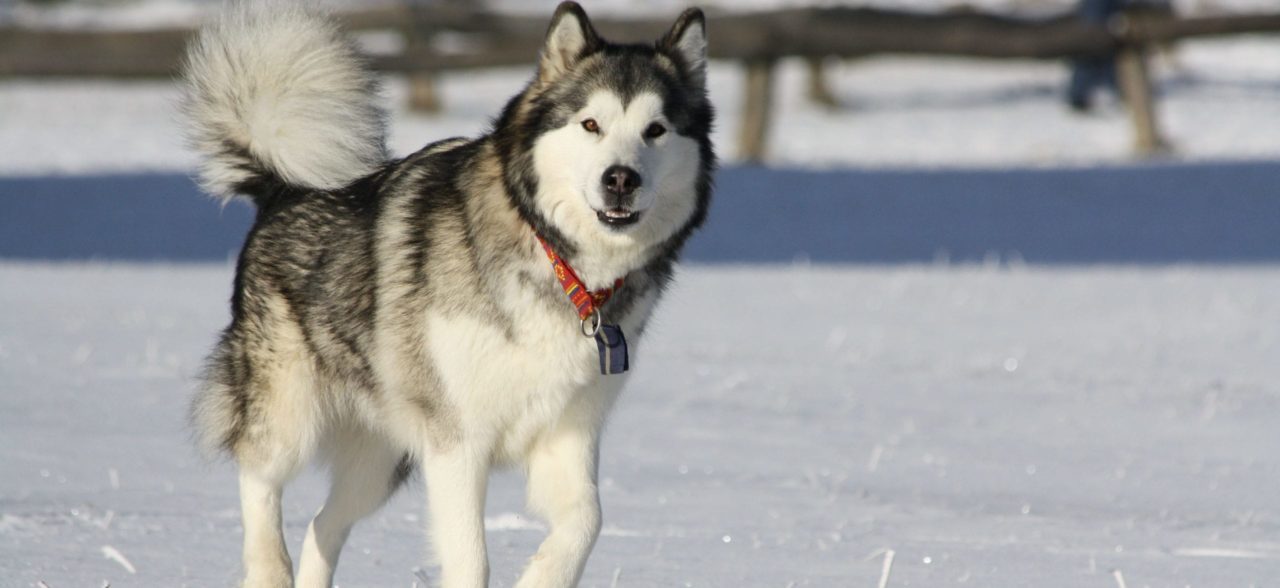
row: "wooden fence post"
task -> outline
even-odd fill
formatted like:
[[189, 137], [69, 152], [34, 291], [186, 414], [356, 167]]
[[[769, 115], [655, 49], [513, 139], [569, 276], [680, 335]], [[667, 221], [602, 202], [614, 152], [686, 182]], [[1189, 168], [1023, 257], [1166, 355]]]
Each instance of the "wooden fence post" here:
[[751, 59], [744, 62], [746, 74], [742, 120], [739, 138], [739, 155], [745, 161], [751, 163], [759, 163], [763, 161], [767, 151], [767, 133], [770, 119], [775, 61], [771, 59]]
[[1155, 110], [1155, 100], [1147, 65], [1147, 51], [1145, 46], [1129, 44], [1122, 48], [1117, 57], [1117, 72], [1119, 85], [1130, 113], [1134, 131], [1134, 148], [1137, 155], [1142, 156], [1156, 155], [1167, 150], [1168, 145], [1161, 135]]
[[[407, 81], [409, 85], [408, 106], [411, 111], [430, 113], [439, 113], [443, 107], [443, 102], [439, 96], [436, 72], [423, 69], [412, 69], [407, 72]], [[410, 25], [402, 28], [402, 34], [406, 40], [406, 49], [411, 52], [417, 52], [429, 50], [433, 30], [425, 24], [422, 17], [415, 12], [415, 17]]]
[[806, 60], [808, 71], [808, 97], [814, 103], [829, 109], [833, 109], [839, 106], [839, 102], [830, 88], [829, 79], [824, 68], [824, 60], [820, 57], [811, 57]]
[[440, 111], [443, 105], [438, 92], [435, 73], [429, 72], [415, 72], [408, 75], [409, 89], [409, 107], [412, 111], [431, 113], [436, 113]]

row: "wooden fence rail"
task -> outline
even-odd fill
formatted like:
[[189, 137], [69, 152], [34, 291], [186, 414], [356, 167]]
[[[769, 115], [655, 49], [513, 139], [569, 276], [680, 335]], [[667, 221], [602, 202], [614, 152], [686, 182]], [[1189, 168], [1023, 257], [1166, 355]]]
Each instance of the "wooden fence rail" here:
[[[765, 157], [774, 66], [781, 57], [854, 58], [880, 54], [948, 55], [1003, 59], [1058, 60], [1119, 54], [1121, 85], [1134, 117], [1135, 145], [1140, 153], [1152, 153], [1162, 148], [1144, 56], [1151, 47], [1183, 39], [1246, 33], [1280, 33], [1280, 13], [1193, 18], [1181, 18], [1167, 11], [1131, 11], [1102, 27], [1068, 16], [1028, 19], [970, 11], [925, 14], [864, 8], [796, 8], [757, 13], [709, 14], [711, 58], [742, 62], [747, 72], [740, 155], [755, 162]], [[546, 18], [483, 13], [447, 4], [423, 7], [396, 5], [341, 15], [349, 29], [357, 31], [383, 30], [402, 35], [403, 49], [392, 53], [369, 55], [372, 65], [379, 70], [410, 75], [414, 88], [429, 90], [431, 73], [450, 70], [532, 64], [546, 28]], [[129, 31], [46, 30], [0, 27], [0, 77], [167, 77], [176, 74], [190, 29]], [[593, 21], [606, 37], [619, 40], [650, 40], [659, 37], [671, 23], [665, 19], [616, 20], [600, 19]], [[445, 51], [430, 43], [433, 37], [445, 32], [465, 37], [467, 51]]]

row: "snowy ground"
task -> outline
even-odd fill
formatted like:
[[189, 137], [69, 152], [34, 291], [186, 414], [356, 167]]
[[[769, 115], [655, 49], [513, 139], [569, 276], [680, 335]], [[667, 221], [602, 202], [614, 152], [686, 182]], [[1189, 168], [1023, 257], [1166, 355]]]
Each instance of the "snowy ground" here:
[[[1280, 148], [1280, 40], [1244, 37], [1186, 44], [1157, 66], [1162, 121], [1178, 150], [1171, 166], [1129, 166], [1129, 121], [1114, 103], [1087, 117], [1062, 107], [1063, 65], [887, 57], [834, 65], [832, 82], [845, 107], [831, 112], [805, 102], [800, 64], [782, 67], [770, 162], [799, 170], [726, 169], [710, 226], [690, 247], [696, 263], [684, 271], [637, 361], [637, 373], [607, 435], [602, 486], [607, 526], [586, 573], [585, 586], [877, 586], [892, 550], [887, 586], [1270, 586], [1280, 577], [1280, 439], [1274, 430], [1280, 402], [1280, 207], [1274, 197]], [[243, 232], [246, 210], [234, 206], [217, 216], [180, 176], [194, 163], [179, 139], [172, 84], [2, 80], [0, 90], [0, 259], [0, 334], [0, 586], [230, 586], [237, 576], [240, 531], [232, 468], [199, 461], [188, 441], [183, 417], [196, 368], [226, 319], [232, 269], [225, 264], [68, 264], [48, 259], [221, 259]], [[403, 83], [389, 79], [393, 148], [400, 154], [447, 135], [475, 135], [530, 72], [517, 68], [444, 76], [444, 114], [408, 114]], [[355, 531], [338, 575], [341, 586], [413, 586], [423, 551], [420, 483]], [[491, 485], [488, 525], [495, 586], [508, 585], [540, 538], [540, 524], [522, 517], [520, 477], [507, 473]], [[120, 13], [72, 6], [48, 20], [0, 5], [0, 15], [68, 26], [137, 26], [182, 22], [201, 11], [192, 1], [150, 0]], [[730, 162], [737, 129], [741, 71], [719, 62], [711, 70], [712, 95], [722, 114], [715, 139]], [[294, 552], [324, 482], [313, 472], [288, 495], [286, 521]], [[1186, 0], [1182, 8], [1268, 9], [1274, 0]], [[1039, 10], [1060, 0], [983, 0], [981, 6]], [[941, 6], [946, 0], [883, 0], [879, 5]], [[808, 260], [898, 265], [809, 265]], [[920, 167], [980, 168], [973, 171], [919, 171]], [[95, 174], [169, 172], [107, 179]], [[791, 0], [751, 0], [753, 8]]]
[[[220, 0], [103, 0], [56, 2], [25, 0], [10, 0], [0, 6], [0, 22], [10, 22], [31, 27], [59, 28], [130, 29], [167, 26], [187, 26], [206, 17], [218, 7]], [[1064, 14], [1076, 9], [1079, 0], [845, 0], [842, 4], [896, 10], [933, 12], [971, 8], [1002, 13], [1033, 16]], [[682, 0], [590, 0], [583, 3], [592, 15], [629, 16], [657, 16], [677, 14], [692, 3]], [[1274, 8], [1273, 0], [1167, 0], [1180, 15], [1198, 16], [1269, 11]], [[836, 3], [831, 0], [701, 0], [695, 3], [714, 16], [719, 13], [769, 10], [781, 7], [828, 6]], [[485, 6], [498, 12], [540, 16], [551, 15], [560, 0], [484, 0]], [[319, 5], [332, 10], [346, 10], [370, 5], [403, 3], [405, 0], [310, 0], [309, 4]], [[427, 4], [433, 0], [412, 0]]]
[[[793, 167], [979, 167], [1123, 164], [1132, 160], [1132, 133], [1128, 115], [1113, 98], [1103, 100], [1093, 114], [1073, 114], [1063, 103], [1068, 68], [1062, 63], [888, 56], [830, 64], [830, 83], [842, 107], [833, 110], [814, 105], [804, 95], [807, 74], [801, 62], [783, 61], [777, 84], [768, 163]], [[0, 80], [0, 176], [103, 172], [184, 171], [193, 168], [194, 157], [183, 148], [175, 107], [177, 89], [170, 81], [112, 82]], [[1155, 60], [1153, 75], [1160, 97], [1156, 111], [1177, 161], [1232, 160], [1275, 160], [1280, 152], [1280, 36], [1243, 36], [1185, 42]], [[448, 73], [439, 78], [445, 110], [436, 116], [407, 112], [406, 83], [396, 77], [386, 80], [386, 103], [391, 109], [392, 151], [403, 155], [441, 137], [478, 135], [532, 73], [533, 54], [529, 66]], [[0, 5], [0, 20], [31, 26], [78, 28], [137, 28], [198, 23], [217, 2], [194, 0], [138, 0], [126, 2]], [[712, 62], [709, 90], [720, 114], [715, 137], [725, 161], [735, 162], [744, 72], [733, 62]], [[1012, 13], [1063, 12], [1074, 0], [874, 0], [858, 3], [911, 10], [943, 10], [961, 3]], [[1274, 0], [1177, 0], [1177, 9], [1188, 15], [1273, 11]], [[590, 10], [604, 14], [674, 14], [686, 3], [669, 0], [641, 3], [606, 0], [589, 3]], [[724, 10], [755, 10], [783, 4], [816, 4], [805, 0], [738, 0], [711, 5]], [[549, 14], [553, 2], [497, 1], [501, 10]], [[352, 0], [327, 0], [326, 5], [349, 6]], [[715, 43], [715, 18], [709, 24], [710, 42]]]
[[[1280, 198], [1276, 198], [1280, 165], [1264, 163], [1152, 165], [1080, 169], [992, 170], [787, 170], [730, 166], [718, 171], [709, 221], [684, 252], [684, 260], [705, 263], [894, 263], [1078, 265], [1083, 264], [1280, 264]], [[223, 206], [202, 194], [185, 174], [140, 174], [0, 179], [0, 259], [79, 261], [224, 261], [235, 258], [253, 219], [252, 207], [240, 201]]]
[[[590, 586], [875, 586], [888, 549], [895, 553], [888, 586], [1116, 586], [1115, 569], [1129, 586], [1266, 586], [1280, 576], [1280, 441], [1275, 434], [1280, 320], [1280, 270], [1273, 268], [986, 270], [979, 268], [692, 267], [684, 271], [637, 363], [638, 370], [605, 440], [602, 486], [607, 525], [583, 583]], [[225, 319], [231, 269], [221, 265], [0, 265], [0, 473], [0, 584], [7, 586], [216, 586], [234, 583], [239, 533], [233, 472], [225, 465], [206, 465], [194, 456], [182, 423], [193, 372]], [[419, 483], [355, 531], [338, 574], [341, 586], [412, 586], [422, 550]], [[495, 586], [508, 585], [540, 537], [538, 524], [521, 517], [520, 479], [507, 474], [492, 484], [488, 522]], [[309, 474], [287, 496], [286, 525], [295, 551], [309, 514], [322, 497], [321, 479]]]
[[[770, 164], [804, 167], [871, 166], [985, 167], [1120, 164], [1131, 161], [1132, 131], [1127, 115], [1117, 103], [1103, 100], [1096, 114], [1072, 114], [1062, 100], [1068, 70], [1060, 63], [882, 57], [832, 65], [831, 82], [844, 107], [833, 111], [813, 105], [803, 95], [805, 76], [803, 64], [785, 61], [778, 78], [776, 115], [770, 130]], [[175, 111], [176, 87], [166, 82], [0, 81], [0, 176], [131, 171], [186, 171], [195, 161], [183, 147]], [[1160, 59], [1156, 72], [1162, 96], [1158, 108], [1164, 130], [1175, 147], [1175, 160], [1280, 159], [1280, 37], [1239, 37], [1234, 39], [1185, 43], [1173, 56]], [[445, 112], [432, 116], [406, 112], [406, 86], [398, 79], [387, 80], [387, 103], [393, 109], [391, 147], [402, 155], [443, 137], [478, 135], [531, 74], [531, 67], [448, 74], [441, 77]], [[740, 117], [742, 71], [731, 63], [716, 62], [711, 69], [711, 92], [720, 114], [715, 139], [727, 161], [733, 162]]]

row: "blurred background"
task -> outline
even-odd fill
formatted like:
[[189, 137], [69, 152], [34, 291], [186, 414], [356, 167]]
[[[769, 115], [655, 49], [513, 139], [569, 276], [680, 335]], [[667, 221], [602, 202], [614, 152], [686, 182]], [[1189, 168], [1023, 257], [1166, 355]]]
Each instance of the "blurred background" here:
[[[1031, 261], [1275, 260], [1280, 252], [1267, 237], [1276, 214], [1272, 199], [1252, 200], [1275, 184], [1280, 144], [1280, 8], [1269, 0], [1001, 0], [892, 0], [848, 5], [761, 1], [710, 4], [713, 65], [709, 82], [719, 115], [714, 139], [728, 168], [721, 176], [723, 199], [742, 205], [717, 211], [717, 221], [689, 253], [695, 260], [970, 261], [1012, 256]], [[219, 3], [172, 0], [22, 0], [0, 7], [0, 172], [5, 192], [39, 192], [40, 198], [5, 199], [0, 252], [4, 257], [130, 259], [224, 259], [237, 249], [248, 211], [235, 203], [222, 226], [205, 222], [213, 204], [196, 196], [185, 178], [194, 163], [176, 122], [174, 78], [186, 37]], [[385, 77], [393, 152], [404, 155], [439, 137], [477, 135], [527, 79], [551, 2], [389, 2], [330, 2]], [[677, 3], [608, 1], [588, 6], [606, 36], [633, 41], [656, 38], [683, 6]], [[731, 229], [757, 223], [768, 238]], [[786, 193], [785, 215], [774, 210], [779, 191]], [[920, 205], [922, 200], [954, 204], [951, 209]]]
[[[1274, 434], [1280, 389], [1280, 5], [1274, 0], [871, 0], [851, 3], [749, 0], [705, 2], [711, 47], [710, 92], [718, 114], [714, 137], [723, 165], [708, 226], [689, 244], [680, 283], [665, 304], [606, 445], [601, 487], [608, 522], [584, 586], [1057, 586], [1268, 585], [1280, 576], [1280, 438]], [[201, 461], [187, 443], [183, 415], [201, 359], [226, 321], [233, 261], [254, 213], [241, 201], [222, 205], [198, 192], [176, 109], [176, 75], [185, 41], [222, 3], [187, 0], [1, 0], [0, 5], [0, 576], [21, 586], [225, 586], [235, 582], [239, 526], [231, 468]], [[392, 151], [401, 156], [447, 136], [476, 136], [529, 78], [554, 1], [318, 2], [338, 16], [383, 77]], [[425, 585], [436, 572], [421, 563], [421, 487], [405, 493], [354, 534], [338, 575], [342, 585]], [[545, 529], [522, 515], [518, 476], [493, 484], [488, 521], [495, 585], [508, 585]], [[685, 2], [584, 1], [599, 30], [611, 40], [649, 42], [667, 29]], [[294, 549], [324, 486], [309, 474], [285, 511]]]

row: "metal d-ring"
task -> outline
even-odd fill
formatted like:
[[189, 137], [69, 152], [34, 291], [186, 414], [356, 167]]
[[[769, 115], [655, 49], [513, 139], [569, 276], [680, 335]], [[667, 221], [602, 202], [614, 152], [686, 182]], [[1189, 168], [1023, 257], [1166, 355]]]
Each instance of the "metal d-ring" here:
[[588, 316], [581, 319], [580, 328], [583, 335], [589, 338], [594, 337], [599, 333], [603, 320], [600, 312], [598, 308], [593, 308], [591, 312]]

